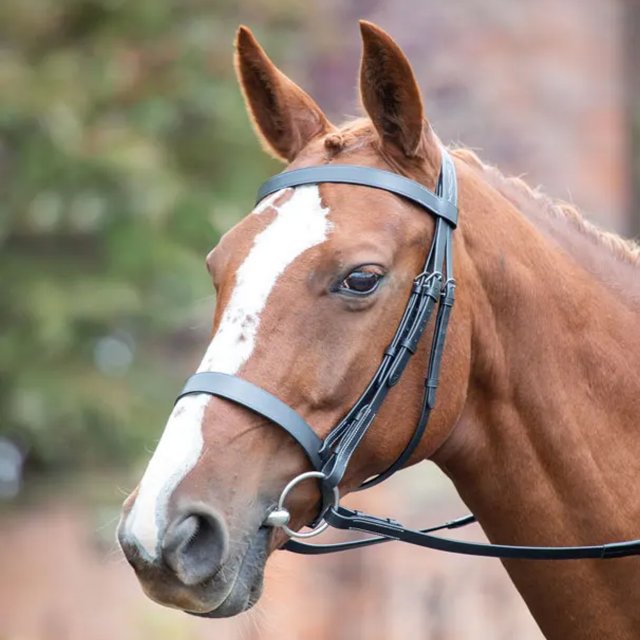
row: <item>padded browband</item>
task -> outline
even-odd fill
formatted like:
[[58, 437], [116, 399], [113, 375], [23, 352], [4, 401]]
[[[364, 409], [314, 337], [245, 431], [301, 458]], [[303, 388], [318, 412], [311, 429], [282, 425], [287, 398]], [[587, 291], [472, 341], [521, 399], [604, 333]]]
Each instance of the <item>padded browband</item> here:
[[397, 174], [384, 170], [368, 167], [349, 165], [324, 165], [287, 171], [276, 175], [266, 181], [260, 188], [257, 195], [257, 202], [274, 193], [284, 188], [323, 183], [340, 183], [366, 186], [387, 191], [406, 198], [449, 222], [455, 229], [457, 225], [458, 211], [454, 198], [450, 200], [437, 196], [425, 187], [414, 181]]
[[319, 469], [323, 466], [319, 453], [322, 442], [305, 420], [295, 411], [278, 398], [255, 384], [238, 377], [218, 372], [200, 372], [189, 378], [176, 401], [185, 396], [199, 393], [217, 396], [234, 402], [266, 418], [279, 425], [293, 437], [305, 451], [314, 468]]

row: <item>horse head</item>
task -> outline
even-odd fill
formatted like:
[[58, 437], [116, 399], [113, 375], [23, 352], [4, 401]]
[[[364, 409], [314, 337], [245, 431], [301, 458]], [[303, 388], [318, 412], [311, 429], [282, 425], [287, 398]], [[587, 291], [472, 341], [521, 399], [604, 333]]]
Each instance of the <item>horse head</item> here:
[[[239, 375], [284, 400], [324, 437], [352, 405], [375, 370], [399, 320], [433, 235], [434, 220], [417, 206], [390, 193], [357, 185], [324, 184], [283, 189], [260, 201], [254, 210], [222, 238], [205, 260], [217, 293], [212, 339], [198, 370]], [[287, 538], [280, 531], [263, 526], [266, 513], [289, 480], [310, 467], [294, 440], [253, 412], [223, 399], [197, 394], [179, 399], [139, 486], [126, 501], [119, 531], [120, 544], [148, 594], [155, 600], [191, 612], [215, 616], [232, 615], [252, 606], [260, 594], [265, 561]], [[421, 94], [408, 61], [394, 41], [376, 26], [362, 22], [363, 53], [360, 74], [361, 100], [368, 116], [336, 128], [316, 103], [273, 64], [247, 28], [238, 30], [235, 65], [251, 118], [265, 149], [295, 169], [338, 162], [394, 171], [434, 189], [441, 163], [441, 147], [424, 115]], [[392, 392], [347, 471], [340, 488], [344, 494], [393, 463], [405, 445], [418, 416], [427, 346], [424, 339], [402, 382]], [[432, 453], [445, 440], [461, 409], [464, 390], [454, 380], [464, 381], [468, 359], [463, 332], [453, 326], [447, 350], [456, 352], [443, 371], [442, 409], [430, 425], [430, 432], [411, 457], [414, 462]], [[321, 498], [317, 486], [309, 482], [299, 485], [287, 500], [295, 529], [314, 519]]]

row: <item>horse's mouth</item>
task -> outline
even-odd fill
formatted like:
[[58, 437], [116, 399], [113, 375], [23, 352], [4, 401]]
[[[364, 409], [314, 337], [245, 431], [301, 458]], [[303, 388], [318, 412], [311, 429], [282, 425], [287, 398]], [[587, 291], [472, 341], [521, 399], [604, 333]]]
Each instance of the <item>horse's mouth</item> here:
[[[262, 593], [265, 563], [267, 558], [270, 529], [261, 527], [249, 543], [245, 553], [236, 564], [237, 568], [233, 576], [228, 577], [228, 587], [222, 597], [218, 596], [214, 599], [221, 601], [209, 610], [202, 610], [196, 611], [185, 609], [186, 613], [201, 617], [215, 618], [230, 617], [246, 611], [253, 607], [259, 599]], [[226, 578], [224, 566], [217, 575], [211, 580], [209, 585], [203, 585], [205, 593], [209, 588], [219, 592], [219, 583], [221, 578]]]
[[238, 545], [238, 552], [232, 555], [219, 569], [214, 576], [201, 583], [190, 585], [185, 584], [162, 563], [146, 563], [139, 558], [127, 557], [135, 570], [143, 590], [153, 600], [162, 605], [181, 610], [192, 615], [214, 618], [233, 616], [248, 610], [258, 601], [262, 592], [265, 565], [269, 550], [271, 529], [260, 527], [254, 534]]

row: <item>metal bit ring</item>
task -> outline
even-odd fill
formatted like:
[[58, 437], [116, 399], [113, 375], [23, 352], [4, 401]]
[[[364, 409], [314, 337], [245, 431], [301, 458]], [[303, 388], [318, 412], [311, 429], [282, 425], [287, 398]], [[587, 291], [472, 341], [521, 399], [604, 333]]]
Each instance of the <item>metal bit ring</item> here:
[[[268, 515], [265, 522], [273, 526], [280, 528], [291, 538], [311, 538], [323, 532], [329, 525], [326, 521], [322, 521], [316, 527], [309, 531], [303, 533], [292, 530], [288, 525], [288, 518], [284, 518], [284, 514], [289, 512], [284, 505], [287, 496], [296, 485], [305, 480], [313, 478], [320, 479], [326, 478], [325, 474], [319, 471], [309, 471], [301, 474], [292, 479], [284, 488], [279, 498], [276, 508], [270, 513], [277, 517], [273, 517], [270, 523]], [[332, 507], [337, 508], [339, 504], [340, 495], [337, 487], [333, 487], [333, 502]]]

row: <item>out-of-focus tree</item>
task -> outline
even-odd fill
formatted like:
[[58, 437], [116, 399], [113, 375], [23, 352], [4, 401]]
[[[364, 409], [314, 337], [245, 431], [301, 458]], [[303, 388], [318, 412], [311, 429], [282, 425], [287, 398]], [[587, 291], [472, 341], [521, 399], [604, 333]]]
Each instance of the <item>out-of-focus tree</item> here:
[[300, 3], [260, 0], [254, 2], [179, 0], [4, 0], [0, 5], [0, 270], [0, 432], [30, 450], [31, 467], [49, 469], [112, 463], [143, 452], [161, 427], [187, 365], [181, 358], [193, 341], [194, 303], [199, 298], [211, 310], [212, 292], [202, 259], [224, 229], [250, 207], [253, 186], [275, 169], [260, 151], [249, 127], [232, 69], [232, 35], [238, 22], [249, 19], [253, 25], [268, 22], [267, 44], [276, 54], [285, 36], [296, 28]]

